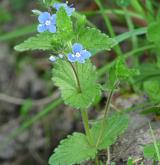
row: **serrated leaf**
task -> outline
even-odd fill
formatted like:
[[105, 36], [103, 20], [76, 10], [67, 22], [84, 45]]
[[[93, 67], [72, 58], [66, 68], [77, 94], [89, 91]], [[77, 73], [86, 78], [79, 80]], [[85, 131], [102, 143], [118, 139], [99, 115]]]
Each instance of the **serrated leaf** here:
[[63, 42], [70, 41], [73, 36], [73, 27], [71, 19], [72, 18], [68, 16], [64, 8], [62, 6], [58, 11], [56, 15], [56, 22], [58, 23], [56, 23], [58, 31], [57, 32], [60, 39], [61, 37], [61, 39]]
[[116, 66], [116, 72], [115, 70], [117, 78], [121, 80], [124, 80], [140, 74], [138, 69], [130, 69], [126, 66], [125, 61], [125, 59], [121, 57], [117, 59]]
[[[114, 114], [110, 117], [109, 117], [105, 120], [104, 131], [105, 132], [101, 133], [102, 129], [102, 121], [96, 122], [93, 126], [91, 130], [92, 135], [94, 138], [96, 144], [98, 140], [99, 142], [97, 148], [98, 149], [100, 150], [108, 148], [108, 147], [114, 143], [119, 135], [120, 135], [127, 129], [129, 120], [127, 115], [122, 115], [117, 113], [115, 114]], [[100, 134], [102, 134], [101, 138], [99, 139]]]
[[82, 163], [82, 162], [87, 160], [92, 159], [95, 157], [97, 152], [95, 148], [89, 145], [89, 144], [85, 135], [81, 133], [74, 133], [74, 134], [70, 136], [69, 135], [67, 139], [61, 141], [61, 142], [57, 149], [56, 149], [54, 154], [50, 157], [49, 162], [50, 165], [71, 165], [78, 164]]
[[80, 91], [76, 76], [72, 67], [71, 65], [72, 64], [67, 61], [58, 60], [55, 64], [54, 67], [53, 72], [53, 76], [52, 80], [56, 83], [54, 84], [59, 87], [61, 92], [62, 97], [65, 103], [70, 105], [78, 109], [79, 108], [86, 108], [90, 106], [95, 99], [96, 95], [100, 95], [100, 88], [96, 81], [97, 78], [96, 73], [95, 67], [92, 65], [90, 61], [87, 61], [87, 62], [83, 64], [77, 63], [73, 64], [78, 76], [79, 81], [80, 85], [81, 91]]
[[34, 37], [30, 37], [30, 38], [26, 40], [22, 43], [16, 46], [15, 45], [15, 50], [18, 51], [23, 52], [21, 51], [34, 50], [52, 50], [58, 45], [58, 41], [56, 35], [46, 32], [47, 33], [41, 33]]
[[[155, 147], [153, 143], [151, 144], [146, 145], [143, 149], [144, 157], [149, 158], [154, 160], [158, 160], [158, 159]], [[157, 146], [159, 149], [159, 153], [160, 151], [160, 141], [158, 143], [157, 141]]]
[[95, 53], [105, 50], [110, 50], [114, 45], [115, 47], [116, 41], [105, 34], [101, 32], [97, 29], [93, 28], [85, 28], [81, 33], [79, 36], [78, 42], [82, 44], [86, 49], [91, 51], [91, 52], [95, 54]]

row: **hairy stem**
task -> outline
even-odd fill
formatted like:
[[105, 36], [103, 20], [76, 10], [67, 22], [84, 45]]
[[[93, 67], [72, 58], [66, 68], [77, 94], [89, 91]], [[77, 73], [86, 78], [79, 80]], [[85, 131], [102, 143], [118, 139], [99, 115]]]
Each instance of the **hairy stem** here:
[[109, 112], [110, 108], [110, 105], [114, 91], [115, 88], [117, 84], [117, 82], [116, 82], [113, 87], [108, 96], [107, 103], [106, 101], [105, 111], [101, 126], [100, 133], [96, 144], [96, 148], [99, 144], [101, 139], [102, 139], [104, 130], [105, 128], [105, 121]]
[[91, 134], [89, 124], [88, 115], [86, 111], [87, 110], [81, 109], [81, 114], [84, 126], [85, 131], [90, 145], [93, 145], [94, 143], [93, 138]]
[[76, 78], [78, 88], [78, 92], [81, 93], [82, 92], [80, 82], [78, 75], [78, 74], [74, 65], [70, 62], [69, 63], [71, 66]]

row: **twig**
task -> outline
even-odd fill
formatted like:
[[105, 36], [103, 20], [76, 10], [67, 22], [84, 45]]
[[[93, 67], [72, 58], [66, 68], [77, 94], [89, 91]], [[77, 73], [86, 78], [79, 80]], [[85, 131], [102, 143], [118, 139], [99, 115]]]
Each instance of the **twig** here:
[[[0, 93], [0, 101], [6, 102], [12, 104], [19, 105], [23, 105], [27, 99], [18, 98], [11, 96], [5, 95], [7, 94]], [[48, 97], [36, 100], [33, 100], [32, 103], [33, 106], [42, 106], [50, 103], [54, 100], [59, 97], [59, 92], [54, 92], [54, 94]]]
[[115, 111], [120, 112], [120, 108], [119, 110], [115, 105], [111, 104], [110, 103], [110, 107], [114, 109]]

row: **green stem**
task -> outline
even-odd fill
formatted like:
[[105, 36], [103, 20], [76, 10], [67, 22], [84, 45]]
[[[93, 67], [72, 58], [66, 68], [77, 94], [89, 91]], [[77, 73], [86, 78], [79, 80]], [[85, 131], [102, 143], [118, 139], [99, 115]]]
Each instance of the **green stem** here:
[[96, 156], [95, 160], [95, 164], [98, 165], [99, 165], [99, 163], [98, 156]]
[[160, 163], [160, 153], [159, 148], [157, 143], [156, 138], [155, 136], [152, 128], [150, 123], [149, 121], [149, 126], [152, 137], [154, 146], [156, 153], [159, 163], [158, 164]]
[[82, 92], [80, 82], [76, 69], [72, 63], [68, 61], [71, 66], [76, 78], [78, 88], [78, 92], [81, 93]]
[[117, 84], [117, 82], [116, 82], [113, 87], [108, 96], [108, 98], [106, 103], [104, 117], [103, 118], [101, 127], [100, 132], [98, 139], [96, 143], [96, 148], [98, 146], [103, 135], [103, 134], [105, 127], [105, 122], [108, 115], [110, 109], [110, 105], [114, 91], [115, 88]]
[[93, 137], [92, 136], [90, 130], [89, 124], [88, 115], [86, 111], [87, 110], [81, 109], [81, 114], [84, 126], [85, 131], [90, 145], [94, 145]]
[[[115, 38], [116, 36], [113, 29], [111, 22], [107, 16], [105, 14], [105, 10], [102, 5], [100, 1], [101, 0], [95, 0], [95, 1], [99, 7], [100, 9], [101, 14], [102, 14], [104, 20], [109, 32], [112, 38]], [[122, 53], [121, 49], [119, 45], [116, 45], [114, 49], [118, 56], [119, 54], [119, 56], [122, 55]]]

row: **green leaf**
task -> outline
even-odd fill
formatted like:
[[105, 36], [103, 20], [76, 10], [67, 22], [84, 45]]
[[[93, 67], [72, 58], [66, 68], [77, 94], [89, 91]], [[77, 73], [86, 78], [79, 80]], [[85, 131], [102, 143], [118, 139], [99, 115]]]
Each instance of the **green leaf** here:
[[[54, 66], [55, 66], [53, 70], [53, 78], [52, 78], [55, 83], [55, 85], [59, 87], [62, 95], [62, 97], [65, 103], [70, 105], [76, 108], [86, 108], [90, 106], [95, 99], [96, 96], [101, 94], [100, 92], [100, 88], [96, 81], [97, 79], [95, 68], [91, 63], [92, 62], [88, 61], [87, 62], [83, 64], [77, 63], [73, 64], [67, 61], [58, 60], [55, 64]], [[79, 82], [79, 83], [78, 83], [77, 78], [75, 73], [72, 67], [74, 67], [78, 76]], [[80, 88], [79, 89], [79, 85], [77, 85], [80, 84]]]
[[76, 31], [77, 38], [81, 33], [83, 33], [83, 32], [86, 27], [85, 27], [87, 23], [87, 19], [85, 15], [82, 15], [75, 12], [73, 16], [77, 19], [76, 20], [74, 31]]
[[157, 80], [147, 80], [149, 81], [145, 81], [143, 84], [144, 89], [146, 93], [147, 93], [151, 100], [152, 99], [154, 101], [160, 101], [160, 96], [156, 94], [159, 93], [160, 93], [160, 82]]
[[93, 28], [85, 28], [80, 34], [78, 40], [78, 42], [82, 44], [84, 47], [85, 48], [95, 54], [95, 53], [105, 50], [110, 50], [112, 47], [116, 45], [116, 41], [114, 39], [110, 38], [105, 34], [101, 32], [97, 29]]
[[[102, 133], [102, 121], [96, 122], [93, 126], [91, 130], [92, 135], [94, 138], [96, 144], [98, 140], [99, 142], [97, 148], [98, 149], [100, 150], [108, 148], [108, 147], [114, 143], [119, 135], [120, 135], [127, 129], [129, 120], [127, 115], [123, 115], [116, 113], [117, 114], [113, 114], [110, 118], [109, 116], [105, 121], [104, 128], [104, 132]], [[101, 136], [99, 136], [101, 133], [102, 135], [100, 139], [98, 138]]]
[[116, 66], [116, 75], [118, 79], [123, 80], [127, 79], [133, 77], [131, 76], [139, 75], [139, 70], [135, 69], [130, 69], [126, 66], [125, 61], [125, 59], [121, 57], [117, 59]]
[[[153, 143], [151, 144], [146, 145], [143, 149], [144, 157], [155, 160], [159, 160], [158, 159], [155, 147]], [[160, 141], [158, 143], [157, 141], [157, 146], [159, 149], [159, 153], [160, 151]]]
[[148, 26], [147, 33], [147, 37], [150, 42], [156, 42], [156, 43], [160, 41], [160, 30], [159, 29], [160, 25], [160, 21], [152, 23]]
[[71, 19], [72, 18], [68, 16], [64, 8], [62, 6], [58, 11], [56, 15], [56, 17], [57, 23], [56, 21], [57, 28], [57, 32], [60, 39], [61, 37], [61, 40], [65, 43], [66, 41], [70, 41], [72, 39], [73, 35], [73, 27]]
[[133, 165], [133, 159], [130, 157], [129, 156], [127, 163], [127, 165]]
[[28, 39], [22, 43], [16, 46], [15, 49], [16, 50], [22, 52], [22, 51], [35, 50], [53, 50], [58, 44], [58, 40], [56, 36], [56, 35], [46, 32], [45, 33], [41, 33], [34, 37], [32, 37]]
[[49, 162], [50, 165], [69, 165], [80, 164], [84, 161], [91, 159], [93, 159], [96, 155], [97, 152], [95, 148], [89, 145], [87, 138], [84, 134], [80, 133], [74, 133], [74, 134], [70, 136], [69, 135], [67, 139], [61, 141], [61, 142], [57, 149], [55, 149], [55, 153], [50, 157]]

